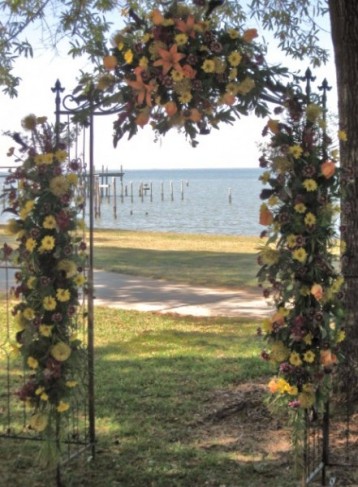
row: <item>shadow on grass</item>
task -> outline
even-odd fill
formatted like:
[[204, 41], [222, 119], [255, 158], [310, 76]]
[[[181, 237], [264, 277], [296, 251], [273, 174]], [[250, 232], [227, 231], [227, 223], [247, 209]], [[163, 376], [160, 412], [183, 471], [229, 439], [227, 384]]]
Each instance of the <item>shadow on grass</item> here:
[[95, 267], [126, 274], [169, 280], [175, 282], [202, 285], [213, 287], [221, 286], [228, 287], [244, 287], [257, 288], [256, 276], [258, 269], [255, 253], [233, 253], [194, 251], [164, 251], [122, 248], [114, 247], [99, 248], [95, 247], [94, 258]]

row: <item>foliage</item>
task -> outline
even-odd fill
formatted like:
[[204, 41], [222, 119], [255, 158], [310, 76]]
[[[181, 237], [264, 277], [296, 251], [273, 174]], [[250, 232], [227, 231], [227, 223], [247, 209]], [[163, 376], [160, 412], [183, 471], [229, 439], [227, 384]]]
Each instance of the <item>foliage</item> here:
[[[0, 38], [0, 85], [9, 96], [16, 96], [20, 79], [12, 72], [19, 56], [33, 56], [33, 32], [40, 32], [41, 43], [58, 50], [59, 42], [63, 38], [69, 41], [69, 54], [74, 57], [87, 56], [96, 66], [106, 44], [106, 39], [111, 29], [111, 22], [114, 16], [121, 15], [131, 9], [143, 16], [160, 4], [166, 4], [155, 0], [130, 0], [122, 2], [118, 0], [75, 0], [71, 2], [61, 2], [57, 0], [36, 0], [24, 1], [5, 0], [0, 2], [1, 19]], [[291, 55], [301, 58], [308, 56], [314, 64], [327, 60], [327, 53], [318, 45], [316, 16], [323, 14], [325, 9], [322, 0], [309, 1], [305, 0], [294, 1], [288, 0], [253, 0], [246, 10], [238, 0], [229, 0], [225, 2], [204, 0], [196, 0], [207, 12], [214, 5], [220, 5], [217, 11], [224, 16], [226, 24], [230, 25], [234, 19], [243, 25], [249, 16], [255, 16], [262, 24], [264, 28], [271, 29], [280, 41], [280, 46]], [[31, 42], [26, 38], [31, 34]]]
[[268, 227], [268, 240], [259, 253], [260, 272], [259, 279], [264, 288], [264, 295], [272, 297], [276, 309], [272, 316], [264, 322], [263, 326], [269, 349], [262, 356], [278, 365], [278, 375], [269, 384], [270, 390], [278, 400], [290, 408], [307, 410], [313, 407], [320, 411], [330, 396], [332, 375], [335, 365], [340, 359], [340, 343], [344, 338], [343, 278], [337, 269], [335, 256], [332, 251], [336, 241], [336, 216], [339, 212], [340, 184], [340, 169], [337, 164], [337, 151], [330, 149], [331, 140], [326, 133], [321, 108], [312, 102], [308, 106], [298, 98], [288, 100], [286, 107], [286, 120], [269, 120], [264, 133], [271, 134], [271, 140], [260, 162], [267, 170], [260, 179], [270, 187], [262, 191], [261, 198], [267, 202], [261, 205], [260, 222]]
[[[45, 444], [56, 448], [54, 441], [59, 430], [59, 423], [70, 409], [83, 378], [83, 349], [80, 338], [77, 334], [79, 326], [82, 322], [80, 314], [80, 291], [85, 284], [84, 268], [85, 258], [85, 244], [77, 231], [82, 226], [77, 217], [83, 201], [77, 198], [76, 189], [79, 179], [77, 161], [67, 161], [66, 145], [57, 141], [52, 129], [47, 123], [45, 117], [40, 118], [30, 115], [23, 120], [23, 125], [31, 134], [26, 139], [17, 134], [13, 135], [14, 140], [20, 144], [20, 156], [15, 159], [20, 164], [6, 179], [4, 195], [10, 206], [6, 209], [17, 216], [8, 222], [8, 232], [15, 236], [19, 246], [13, 251], [5, 244], [4, 257], [13, 261], [20, 270], [16, 272], [14, 294], [19, 301], [13, 308], [17, 328], [15, 349], [21, 354], [25, 369], [25, 380], [18, 394], [20, 400], [24, 402], [31, 412], [30, 428], [45, 435], [51, 441]], [[9, 156], [15, 155], [15, 148], [10, 148]]]
[[279, 47], [284, 51], [295, 59], [303, 59], [307, 57], [310, 59], [313, 66], [319, 66], [328, 60], [328, 53], [327, 49], [320, 47], [318, 34], [323, 28], [318, 24], [328, 12], [327, 2], [324, 0], [317, 0], [313, 2], [310, 0], [252, 0], [250, 6], [250, 10], [255, 17], [259, 19], [262, 23], [263, 28], [274, 32], [274, 36], [279, 42]]
[[107, 106], [114, 102], [118, 104], [118, 117], [114, 125], [114, 145], [127, 133], [129, 139], [137, 133], [139, 127], [149, 124], [159, 137], [173, 128], [183, 132], [193, 146], [197, 145], [196, 135], [210, 133], [212, 127], [218, 129], [221, 123], [232, 124], [235, 119], [253, 110], [261, 116], [269, 112], [263, 99], [268, 86], [275, 86], [274, 77], [286, 71], [280, 67], [268, 67], [265, 63], [262, 49], [252, 41], [257, 35], [256, 29], [244, 29], [232, 23], [230, 28], [222, 27], [220, 18], [204, 18], [205, 9], [194, 4], [191, 8], [175, 2], [165, 9], [155, 9], [142, 19], [132, 11], [128, 25], [113, 36], [111, 54], [104, 57], [104, 68], [108, 71], [96, 78], [94, 88], [86, 77], [76, 90], [80, 97], [88, 97], [95, 106]]

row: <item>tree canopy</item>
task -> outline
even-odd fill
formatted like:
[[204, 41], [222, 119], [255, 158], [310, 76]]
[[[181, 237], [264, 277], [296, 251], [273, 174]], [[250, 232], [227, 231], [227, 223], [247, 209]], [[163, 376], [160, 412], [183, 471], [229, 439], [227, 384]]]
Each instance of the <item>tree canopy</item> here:
[[[0, 2], [1, 19], [0, 24], [0, 86], [5, 93], [12, 97], [17, 96], [17, 88], [21, 80], [14, 73], [14, 67], [18, 58], [22, 56], [29, 57], [34, 56], [33, 42], [29, 41], [29, 35], [35, 31], [35, 38], [49, 48], [55, 49], [61, 39], [68, 39], [69, 53], [72, 57], [87, 56], [96, 67], [101, 62], [103, 53], [108, 47], [110, 35], [117, 26], [112, 23], [113, 15], [121, 15], [126, 23], [136, 22], [142, 18], [152, 9], [159, 4], [169, 4], [168, 0], [130, 0], [126, 1], [114, 0], [77, 0], [64, 2], [57, 0], [6, 0]], [[314, 67], [326, 62], [328, 55], [327, 50], [319, 45], [320, 20], [328, 11], [326, 0], [252, 0], [248, 3], [237, 0], [192, 0], [192, 3], [205, 7], [215, 15], [216, 8], [221, 10], [225, 22], [238, 26], [247, 24], [254, 18], [263, 29], [272, 31], [281, 49], [294, 58], [299, 59], [308, 58]]]

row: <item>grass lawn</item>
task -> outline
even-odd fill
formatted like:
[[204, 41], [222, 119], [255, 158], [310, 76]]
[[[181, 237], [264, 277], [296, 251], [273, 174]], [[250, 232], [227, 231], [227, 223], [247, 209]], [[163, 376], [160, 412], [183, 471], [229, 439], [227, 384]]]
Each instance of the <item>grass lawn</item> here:
[[133, 275], [137, 275], [196, 285], [202, 285], [210, 287], [257, 288], [256, 276], [258, 269], [256, 258], [257, 248], [261, 240], [257, 237], [202, 235], [192, 235], [186, 234], [100, 230], [95, 230], [94, 237], [94, 259], [95, 267], [107, 270]]
[[[290, 467], [286, 432], [277, 421], [273, 421], [263, 404], [264, 386], [271, 371], [268, 365], [259, 358], [261, 344], [256, 336], [257, 321], [239, 319], [179, 317], [96, 308], [96, 350], [95, 355], [97, 455], [94, 463], [82, 458], [63, 471], [64, 486], [181, 487], [202, 486], [253, 487], [292, 486], [293, 473]], [[0, 439], [0, 457], [3, 485], [36, 487], [50, 485], [53, 478], [49, 473], [38, 472], [34, 465], [34, 443]], [[281, 483], [277, 484], [277, 470], [282, 471]]]

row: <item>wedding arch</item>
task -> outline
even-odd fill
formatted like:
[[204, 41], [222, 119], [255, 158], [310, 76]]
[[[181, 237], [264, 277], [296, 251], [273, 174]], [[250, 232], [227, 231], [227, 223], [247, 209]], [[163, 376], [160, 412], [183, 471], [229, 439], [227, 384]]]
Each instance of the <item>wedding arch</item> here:
[[[16, 136], [25, 156], [22, 165], [9, 175], [7, 194], [9, 209], [17, 216], [12, 222], [12, 232], [20, 244], [14, 258], [19, 268], [15, 293], [22, 301], [13, 308], [17, 328], [15, 349], [24, 358], [24, 379], [19, 394], [24, 406], [24, 421], [41, 441], [47, 438], [54, 450], [57, 484], [61, 486], [61, 463], [56, 455], [63, 451], [63, 444], [75, 444], [74, 456], [89, 448], [95, 456], [93, 265], [94, 116], [116, 114], [114, 145], [124, 136], [133, 137], [142, 126], [150, 125], [158, 138], [173, 129], [183, 133], [194, 148], [199, 137], [254, 110], [258, 116], [270, 116], [269, 103], [276, 103], [275, 118], [269, 118], [264, 133], [271, 138], [259, 163], [265, 170], [262, 180], [268, 187], [263, 190], [260, 223], [265, 226], [259, 258], [261, 267], [259, 278], [264, 294], [273, 300], [275, 311], [263, 324], [267, 345], [262, 357], [277, 364], [277, 376], [270, 381], [269, 387], [275, 402], [281, 403], [305, 426], [298, 443], [304, 463], [303, 483], [307, 486], [321, 471], [324, 484], [329, 457], [329, 403], [332, 392], [332, 371], [340, 359], [339, 343], [344, 339], [344, 316], [342, 302], [343, 279], [334, 268], [335, 231], [334, 227], [335, 201], [340, 195], [340, 172], [326, 127], [326, 108], [327, 82], [321, 86], [322, 96], [312, 95], [310, 70], [305, 75], [305, 92], [301, 93], [296, 80], [286, 86], [279, 81], [287, 70], [266, 65], [262, 48], [255, 43], [256, 29], [226, 28], [215, 14], [205, 16], [199, 1], [191, 8], [174, 1], [163, 9], [154, 9], [145, 21], [131, 11], [129, 24], [114, 36], [112, 50], [103, 57], [104, 70], [94, 77], [83, 76], [74, 92], [62, 99], [63, 88], [58, 80], [52, 90], [56, 97], [56, 118], [53, 131], [45, 119], [29, 115], [22, 125], [30, 133], [29, 140]], [[5, 339], [1, 347], [7, 358], [7, 430], [3, 437], [28, 438], [13, 430], [10, 355], [13, 325], [7, 317]], [[76, 124], [86, 127], [89, 154], [82, 160], [70, 145], [79, 143]], [[85, 186], [88, 190], [89, 209], [87, 245], [77, 213], [83, 210], [86, 196], [81, 193]], [[6, 243], [3, 249], [4, 268], [9, 272], [12, 251]], [[86, 384], [84, 390], [77, 394], [79, 382]], [[68, 117], [64, 125], [61, 116]]]

